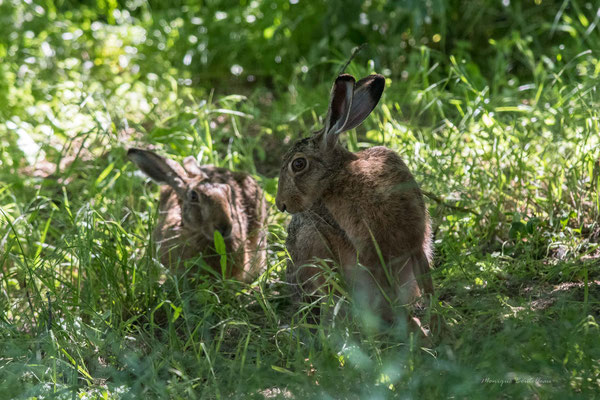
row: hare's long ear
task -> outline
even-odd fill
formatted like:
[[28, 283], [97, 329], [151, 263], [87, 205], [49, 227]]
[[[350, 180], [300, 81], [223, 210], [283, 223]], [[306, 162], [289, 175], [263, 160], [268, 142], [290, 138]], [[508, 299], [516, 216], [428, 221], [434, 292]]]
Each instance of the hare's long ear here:
[[352, 75], [344, 74], [337, 77], [331, 91], [329, 107], [325, 121], [324, 138], [326, 146], [329, 147], [335, 144], [338, 136], [341, 132], [349, 117], [352, 104], [355, 80]]
[[200, 177], [204, 180], [209, 178], [208, 177], [205, 172], [202, 171], [198, 164], [194, 156], [187, 156], [183, 161], [183, 166], [188, 175], [190, 175], [196, 177]]
[[135, 148], [130, 148], [127, 153], [128, 158], [134, 163], [147, 175], [151, 178], [160, 183], [165, 183], [172, 187], [178, 195], [183, 197], [187, 186], [185, 177], [186, 175], [185, 170], [177, 162], [160, 156], [154, 152]]
[[374, 74], [366, 77], [358, 81], [355, 86], [353, 96], [351, 107], [347, 121], [341, 130], [341, 132], [351, 130], [360, 124], [367, 118], [378, 103], [382, 95], [385, 85], [385, 79], [382, 75]]

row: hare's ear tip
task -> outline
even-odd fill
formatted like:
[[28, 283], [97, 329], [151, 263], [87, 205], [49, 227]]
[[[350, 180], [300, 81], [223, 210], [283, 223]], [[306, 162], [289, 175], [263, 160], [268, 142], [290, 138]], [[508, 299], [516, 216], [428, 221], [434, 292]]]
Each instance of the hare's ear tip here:
[[355, 79], [352, 75], [348, 74], [341, 74], [336, 78], [336, 82], [346, 81], [353, 82], [355, 81]]
[[140, 156], [143, 152], [143, 150], [136, 148], [129, 148], [127, 151], [127, 158], [131, 161], [137, 164], [138, 160]]
[[152, 151], [144, 150], [145, 149], [136, 148], [132, 147], [134, 148], [129, 148], [127, 151], [127, 158], [131, 161], [139, 165], [139, 163], [154, 157], [155, 155]]
[[127, 151], [127, 156], [129, 157], [133, 155], [141, 153], [144, 150], [142, 150], [138, 148], [129, 148]]
[[373, 77], [373, 84], [377, 89], [377, 90], [382, 92], [385, 87], [385, 84], [386, 80], [384, 76], [379, 74], [374, 74]]
[[379, 74], [372, 74], [360, 80], [356, 85], [359, 86], [368, 88], [369, 93], [371, 98], [375, 101], [375, 105], [378, 102], [385, 88], [386, 81], [384, 76]]
[[127, 150], [127, 158], [131, 159], [138, 151], [138, 149], [134, 148], [130, 148], [128, 149]]
[[369, 83], [379, 85], [385, 85], [385, 78], [383, 75], [379, 74], [372, 74], [360, 80], [366, 83]]

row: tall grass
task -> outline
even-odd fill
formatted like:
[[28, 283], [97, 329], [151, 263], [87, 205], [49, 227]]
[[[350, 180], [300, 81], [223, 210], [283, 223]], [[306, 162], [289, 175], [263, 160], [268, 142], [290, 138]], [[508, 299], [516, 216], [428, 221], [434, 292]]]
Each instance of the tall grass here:
[[[432, 2], [239, 2], [91, 2], [37, 1], [3, 1], [0, 6], [0, 398], [536, 398], [595, 397], [600, 389], [599, 300], [600, 141], [598, 79], [600, 69], [597, 6], [579, 1], [491, 2], [438, 1]], [[385, 144], [402, 155], [427, 194], [435, 231], [437, 296], [433, 308], [444, 329], [427, 342], [403, 328], [370, 330], [350, 314], [316, 324], [309, 318], [311, 306], [295, 304], [284, 278], [286, 216], [270, 208], [268, 270], [251, 286], [202, 276], [193, 268], [179, 275], [160, 265], [150, 235], [156, 221], [158, 186], [144, 178], [125, 158], [127, 146], [151, 147], [178, 160], [194, 154], [201, 162], [251, 172], [261, 184], [271, 205], [275, 197], [280, 158], [288, 143], [320, 126], [331, 81], [356, 44], [369, 43], [347, 70], [357, 76], [379, 71], [389, 78], [382, 102], [364, 125], [345, 137], [352, 151]], [[335, 315], [338, 299], [328, 299], [324, 315]]]

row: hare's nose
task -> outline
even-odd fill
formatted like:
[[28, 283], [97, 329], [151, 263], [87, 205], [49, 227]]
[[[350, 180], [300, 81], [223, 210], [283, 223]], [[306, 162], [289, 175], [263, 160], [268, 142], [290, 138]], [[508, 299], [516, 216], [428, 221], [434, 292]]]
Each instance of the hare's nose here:
[[276, 199], [276, 205], [278, 209], [282, 212], [285, 212], [286, 210], [286, 206], [283, 202]]
[[222, 224], [218, 226], [217, 229], [221, 234], [224, 238], [230, 236], [232, 230], [232, 226], [229, 224]]

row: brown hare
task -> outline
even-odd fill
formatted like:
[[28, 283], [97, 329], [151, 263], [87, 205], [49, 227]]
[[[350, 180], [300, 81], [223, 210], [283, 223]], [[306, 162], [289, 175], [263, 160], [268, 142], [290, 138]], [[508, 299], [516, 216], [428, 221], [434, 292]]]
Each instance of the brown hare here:
[[159, 205], [159, 216], [153, 237], [159, 248], [160, 259], [163, 265], [175, 269], [183, 265], [183, 261], [202, 254], [204, 261], [217, 273], [221, 274], [220, 255], [214, 250], [214, 232], [219, 231], [224, 239], [227, 253], [227, 267], [226, 276], [246, 282], [252, 282], [266, 268], [266, 235], [264, 224], [266, 216], [266, 203], [262, 191], [256, 181], [248, 174], [210, 166], [198, 166], [193, 157], [186, 157], [183, 167], [175, 161], [160, 156], [154, 152], [132, 148], [128, 150], [128, 157], [147, 175], [158, 182], [166, 184], [161, 191]]
[[338, 77], [333, 86], [324, 128], [295, 143], [284, 157], [279, 179], [276, 204], [279, 209], [293, 214], [288, 230], [287, 247], [291, 257], [288, 267], [288, 279], [294, 284], [298, 284], [305, 293], [313, 293], [323, 281], [318, 276], [319, 268], [315, 266], [315, 259], [329, 259], [338, 265], [354, 296], [361, 299], [386, 320], [392, 320], [391, 306], [395, 304], [409, 304], [423, 292], [433, 295], [433, 284], [430, 274], [430, 263], [432, 255], [430, 222], [421, 191], [404, 162], [393, 150], [383, 147], [374, 147], [355, 153], [349, 152], [338, 141], [338, 135], [359, 125], [371, 112], [377, 104], [384, 90], [385, 80], [381, 75], [370, 75], [355, 83], [354, 77], [345, 74]]

